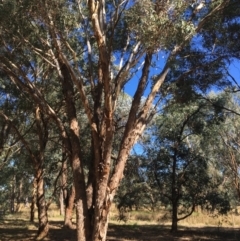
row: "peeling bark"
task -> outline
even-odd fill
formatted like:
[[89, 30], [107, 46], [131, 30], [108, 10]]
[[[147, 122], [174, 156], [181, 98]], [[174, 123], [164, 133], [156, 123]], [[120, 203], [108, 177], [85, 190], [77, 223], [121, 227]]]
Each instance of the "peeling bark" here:
[[39, 223], [37, 236], [36, 240], [41, 240], [47, 236], [49, 229], [48, 219], [46, 202], [45, 197], [44, 185], [43, 176], [43, 169], [40, 165], [36, 171], [37, 187], [37, 199], [38, 215], [38, 219]]

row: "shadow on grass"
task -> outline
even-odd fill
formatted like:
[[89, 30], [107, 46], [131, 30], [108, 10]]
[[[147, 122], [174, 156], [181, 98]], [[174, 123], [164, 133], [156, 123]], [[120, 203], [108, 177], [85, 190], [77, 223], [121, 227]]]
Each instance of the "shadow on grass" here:
[[[191, 228], [187, 227], [179, 226], [179, 231], [173, 234], [169, 232], [170, 228], [169, 226], [152, 225], [139, 225], [135, 224], [131, 225], [124, 224], [110, 224], [109, 227], [107, 241], [129, 241], [127, 240], [135, 241], [191, 241], [240, 241], [240, 233], [239, 229], [229, 228], [206, 227], [202, 228]], [[19, 219], [15, 220], [11, 218], [12, 219], [0, 219], [0, 241], [34, 241], [37, 230], [36, 224], [33, 224], [25, 220]], [[49, 234], [47, 238], [44, 239], [47, 241], [76, 241], [76, 232], [62, 227], [63, 222], [55, 221], [50, 221], [50, 229]]]
[[36, 231], [37, 229], [35, 225], [27, 221], [22, 219], [18, 219], [14, 220], [13, 218], [9, 219], [7, 218], [3, 218], [5, 219], [0, 219], [0, 240], [3, 241], [23, 240], [34, 240], [35, 234], [36, 236]]
[[240, 233], [239, 229], [230, 228], [206, 227], [202, 228], [198, 228], [194, 227], [194, 228], [179, 226], [179, 231], [175, 233], [170, 233], [170, 226], [152, 225], [113, 225], [113, 224], [109, 226], [108, 236], [108, 240], [115, 241], [125, 241], [129, 240], [140, 241], [186, 241], [184, 240], [193, 241], [240, 241]]

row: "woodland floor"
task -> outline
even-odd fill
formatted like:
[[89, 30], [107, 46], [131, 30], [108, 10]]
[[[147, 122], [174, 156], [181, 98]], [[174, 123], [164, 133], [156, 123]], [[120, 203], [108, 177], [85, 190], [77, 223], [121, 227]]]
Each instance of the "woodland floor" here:
[[[240, 230], [235, 228], [219, 227], [203, 227], [199, 228], [195, 227], [186, 227], [180, 226], [179, 231], [175, 234], [171, 234], [169, 231], [170, 227], [166, 225], [151, 225], [143, 224], [145, 225], [133, 224], [129, 225], [119, 223], [121, 224], [110, 224], [107, 241], [178, 241], [240, 241]], [[24, 219], [12, 217], [0, 218], [0, 241], [33, 241], [36, 233], [37, 227]], [[48, 237], [44, 239], [47, 241], [75, 241], [75, 231], [62, 228], [62, 222], [58, 221], [50, 221], [50, 229]]]

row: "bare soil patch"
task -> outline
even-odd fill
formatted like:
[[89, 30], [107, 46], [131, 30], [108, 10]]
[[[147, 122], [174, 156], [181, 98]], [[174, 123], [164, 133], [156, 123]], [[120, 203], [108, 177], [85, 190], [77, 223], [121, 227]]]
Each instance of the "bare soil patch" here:
[[[193, 227], [185, 227], [181, 226], [176, 234], [169, 233], [170, 227], [165, 225], [164, 226], [156, 225], [141, 225], [114, 224], [110, 224], [108, 234], [107, 241], [240, 241], [240, 233], [239, 229], [222, 227], [203, 227], [199, 228]], [[0, 241], [34, 241], [37, 229], [36, 225], [29, 222], [23, 219], [14, 219], [14, 217], [8, 218], [0, 219]], [[48, 237], [44, 240], [49, 241], [75, 241], [76, 239], [75, 231], [67, 229], [62, 228], [62, 222], [58, 221], [50, 221], [50, 231]]]

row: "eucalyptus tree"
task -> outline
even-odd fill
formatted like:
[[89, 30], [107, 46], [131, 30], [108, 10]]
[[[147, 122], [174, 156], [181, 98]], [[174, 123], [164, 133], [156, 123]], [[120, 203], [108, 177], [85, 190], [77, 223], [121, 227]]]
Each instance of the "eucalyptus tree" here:
[[[38, 207], [39, 221], [39, 234], [48, 230], [47, 211], [44, 193], [43, 171], [44, 159], [44, 153], [47, 141], [48, 141], [48, 130], [45, 123], [41, 117], [39, 113], [38, 108], [36, 108], [35, 119], [31, 112], [34, 107], [31, 103], [27, 108], [21, 108], [21, 97], [16, 100], [11, 104], [16, 104], [20, 103], [17, 109], [11, 107], [10, 110], [3, 109], [0, 113], [1, 117], [8, 126], [12, 129], [12, 133], [16, 135], [15, 142], [19, 141], [21, 144], [21, 153], [27, 152], [27, 156], [33, 168], [35, 173], [34, 176], [36, 186], [34, 187], [36, 190], [36, 203]], [[15, 155], [16, 160], [12, 159], [10, 166], [12, 165], [15, 166], [15, 162], [22, 159], [16, 156]], [[38, 135], [39, 138], [36, 142], [34, 135]], [[15, 173], [13, 173], [12, 178], [15, 179], [16, 177]], [[10, 116], [3, 112], [7, 112], [11, 114]], [[14, 115], [15, 117], [13, 120], [11, 119]], [[14, 198], [13, 200], [13, 206], [14, 204]], [[11, 96], [13, 99], [15, 97]], [[22, 122], [18, 122], [21, 120]]]
[[126, 215], [128, 211], [143, 209], [147, 209], [152, 211], [158, 206], [156, 205], [159, 200], [158, 195], [159, 191], [154, 187], [153, 189], [147, 180], [147, 176], [145, 171], [146, 167], [143, 166], [142, 155], [135, 155], [131, 154], [129, 160], [124, 171], [124, 177], [119, 188], [115, 198], [115, 202], [117, 206], [119, 213], [119, 220], [128, 218]]
[[240, 181], [239, 170], [240, 166], [239, 159], [239, 122], [239, 118], [235, 116], [236, 117], [232, 118], [230, 124], [228, 121], [228, 128], [224, 130], [221, 131], [221, 137], [223, 144], [223, 155], [221, 161], [221, 162], [225, 167], [225, 173], [227, 179], [228, 177], [228, 182], [230, 181], [233, 185], [235, 189], [238, 196], [239, 201], [240, 199]]
[[[13, 83], [27, 96], [33, 100], [41, 113], [50, 117], [58, 127], [61, 137], [70, 159], [76, 193], [77, 235], [77, 240], [106, 240], [109, 210], [123, 175], [124, 168], [130, 152], [133, 146], [154, 114], [161, 97], [159, 89], [176, 62], [184, 58], [179, 54], [191, 44], [194, 36], [199, 37], [206, 30], [208, 25], [221, 21], [221, 13], [233, 3], [238, 7], [238, 2], [217, 0], [199, 4], [198, 1], [150, 1], [113, 0], [63, 1], [20, 1], [8, 0], [1, 4], [1, 58], [0, 71], [8, 75], [9, 80]], [[123, 130], [118, 151], [114, 151], [116, 158], [112, 158], [116, 119], [116, 108], [121, 92], [128, 83], [132, 83], [135, 88], [135, 93], [133, 97]], [[84, 148], [80, 141], [82, 129], [81, 121], [77, 117], [78, 110], [75, 100], [75, 91], [77, 91], [87, 117], [91, 132], [92, 158], [87, 175], [84, 171], [84, 163], [81, 156], [81, 152]], [[65, 100], [65, 115], [68, 121], [68, 128], [63, 122], [62, 116], [44, 94], [44, 89], [39, 89], [42, 83], [59, 83], [54, 87], [62, 89]], [[152, 76], [154, 80], [146, 97], [142, 102], [142, 98]], [[163, 56], [167, 58], [163, 66], [159, 66], [158, 59]], [[196, 84], [209, 83], [203, 79], [200, 83], [195, 78]]]
[[[47, 209], [51, 202], [47, 203], [45, 199], [45, 185], [47, 180], [54, 179], [53, 175], [57, 172], [52, 170], [53, 161], [60, 160], [56, 158], [59, 153], [58, 137], [58, 135], [53, 134], [53, 129], [49, 122], [49, 118], [40, 113], [37, 105], [28, 98], [22, 94], [18, 87], [10, 81], [6, 80], [6, 75], [2, 75], [1, 83], [3, 84], [1, 90], [2, 96], [0, 110], [0, 114], [2, 130], [2, 145], [4, 150], [6, 150], [3, 156], [5, 162], [9, 159], [8, 169], [18, 169], [17, 176], [15, 171], [11, 173], [15, 183], [22, 185], [21, 179], [17, 182], [17, 177], [27, 175], [29, 181], [33, 179], [33, 186], [31, 212], [31, 221], [34, 221], [34, 214], [35, 204], [38, 208], [38, 219], [39, 223], [38, 238], [45, 236], [48, 231]], [[50, 100], [56, 94], [56, 90], [50, 92], [45, 89], [46, 97], [51, 92]], [[13, 155], [14, 151], [17, 147], [17, 153]], [[17, 198], [21, 196], [20, 189]], [[62, 104], [58, 104], [58, 108], [60, 109]], [[44, 82], [43, 85], [37, 87], [41, 88], [44, 86]], [[50, 137], [52, 141], [48, 141]], [[20, 174], [20, 169], [23, 172]], [[29, 193], [28, 197], [32, 195]], [[28, 168], [22, 168], [28, 166]], [[49, 171], [47, 175], [45, 173]]]
[[9, 158], [8, 164], [5, 164], [4, 168], [2, 168], [0, 175], [1, 184], [0, 185], [0, 208], [5, 214], [10, 212], [13, 213], [21, 211], [22, 208], [29, 196], [32, 196], [30, 191], [32, 186], [31, 180], [32, 176], [31, 174], [31, 170], [25, 161], [22, 160], [26, 157], [18, 152], [19, 153], [12, 154]]
[[219, 117], [222, 121], [217, 125], [213, 131], [213, 136], [211, 137], [212, 147], [209, 151], [213, 157], [217, 160], [216, 164], [223, 174], [225, 178], [225, 186], [234, 187], [234, 191], [239, 201], [240, 193], [240, 181], [239, 170], [240, 166], [239, 159], [239, 119], [240, 121], [239, 114], [239, 93], [232, 93], [231, 89], [226, 89], [225, 92], [221, 93], [221, 100], [215, 103], [217, 110], [218, 108]]
[[[166, 205], [171, 204], [172, 222], [171, 231], [175, 232], [179, 221], [185, 219], [193, 213], [198, 204], [204, 207], [207, 203], [215, 212], [215, 209], [222, 213], [229, 211], [229, 200], [223, 200], [218, 188], [221, 183], [220, 181], [214, 182], [219, 177], [209, 171], [211, 166], [209, 162], [207, 145], [202, 145], [207, 137], [207, 133], [211, 135], [211, 131], [215, 122], [216, 117], [214, 107], [204, 100], [191, 100], [184, 104], [179, 104], [177, 99], [172, 99], [164, 109], [163, 113], [156, 118], [156, 122], [149, 131], [150, 138], [145, 146], [145, 161], [144, 166], [146, 170], [147, 181], [153, 190], [157, 188], [160, 193], [160, 200]], [[216, 200], [211, 200], [214, 195], [220, 197]]]
[[[23, 161], [26, 157], [24, 154], [24, 145], [21, 141], [21, 137], [28, 134], [31, 129], [31, 118], [28, 116], [31, 105], [27, 101], [22, 98], [16, 98], [19, 93], [17, 89], [9, 83], [1, 80], [7, 77], [2, 75], [0, 80], [1, 86], [0, 91], [1, 95], [0, 102], [0, 120], [1, 134], [0, 155], [1, 177], [1, 181], [2, 189], [3, 193], [7, 193], [11, 190], [12, 194], [8, 196], [11, 197], [11, 206], [10, 210], [13, 212], [18, 210], [22, 201], [30, 195], [28, 191], [30, 178], [32, 173], [31, 168], [28, 167], [27, 163]], [[10, 185], [9, 180], [11, 180], [11, 188], [8, 186]], [[18, 205], [15, 209], [15, 206], [16, 201]], [[5, 200], [6, 204], [9, 201]], [[2, 195], [2, 199], [5, 194]]]

